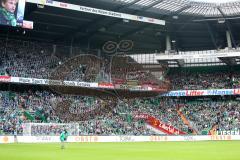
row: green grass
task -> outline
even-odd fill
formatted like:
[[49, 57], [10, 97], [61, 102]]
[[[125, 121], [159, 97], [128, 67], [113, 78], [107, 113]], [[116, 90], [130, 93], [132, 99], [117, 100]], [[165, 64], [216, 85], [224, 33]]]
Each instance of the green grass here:
[[0, 160], [240, 160], [240, 141], [209, 141], [207, 142], [149, 142], [127, 143], [70, 143], [66, 144], [66, 149], [62, 150], [60, 148], [60, 144], [55, 143], [53, 144], [0, 144]]

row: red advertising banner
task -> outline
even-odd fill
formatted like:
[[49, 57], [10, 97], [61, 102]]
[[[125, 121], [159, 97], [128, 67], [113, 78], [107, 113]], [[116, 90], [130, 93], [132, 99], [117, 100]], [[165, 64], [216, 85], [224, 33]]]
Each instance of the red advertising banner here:
[[111, 83], [106, 83], [102, 82], [104, 83], [98, 83], [98, 87], [105, 88], [114, 88], [114, 85]]
[[169, 135], [185, 135], [186, 133], [181, 131], [173, 126], [166, 124], [162, 123], [161, 121], [150, 115], [146, 114], [137, 114], [139, 115], [134, 115], [134, 118], [137, 119], [145, 119], [148, 124], [157, 129]]
[[11, 81], [11, 77], [9, 76], [0, 76], [0, 82], [10, 82]]

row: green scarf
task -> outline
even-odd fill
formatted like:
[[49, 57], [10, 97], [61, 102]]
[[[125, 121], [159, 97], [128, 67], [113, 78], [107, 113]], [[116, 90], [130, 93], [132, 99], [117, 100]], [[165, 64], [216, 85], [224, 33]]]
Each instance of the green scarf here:
[[8, 21], [9, 21], [11, 26], [16, 26], [17, 24], [17, 22], [14, 14], [8, 11], [4, 8], [0, 7], [0, 13], [2, 13], [6, 19]]

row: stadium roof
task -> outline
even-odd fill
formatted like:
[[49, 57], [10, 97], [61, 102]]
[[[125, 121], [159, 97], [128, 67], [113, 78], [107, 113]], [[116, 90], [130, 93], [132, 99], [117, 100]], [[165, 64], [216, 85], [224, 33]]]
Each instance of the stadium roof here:
[[120, 4], [124, 3], [129, 4], [135, 2], [131, 7], [134, 8], [143, 7], [141, 6], [147, 7], [151, 7], [147, 10], [154, 12], [164, 14], [168, 14], [173, 13], [179, 10], [181, 10], [181, 14], [192, 15], [202, 16], [209, 17], [222, 17], [222, 13], [226, 16], [232, 16], [239, 15], [240, 13], [240, 1], [235, 0], [136, 0], [138, 1], [132, 0], [102, 0], [105, 1], [110, 1], [113, 3], [118, 3]]
[[134, 51], [136, 52], [145, 50], [150, 51], [165, 51], [166, 47], [166, 37], [170, 36], [174, 48], [181, 51], [198, 50], [209, 50], [219, 48], [224, 48], [227, 46], [226, 33], [227, 29], [232, 36], [233, 47], [240, 45], [240, 2], [233, 2], [217, 4], [211, 3], [195, 2], [187, 0], [96, 0], [57, 0], [63, 2], [118, 12], [161, 19], [166, 21], [166, 26], [132, 21], [126, 21], [121, 19], [63, 9], [46, 6], [43, 9], [35, 4], [26, 4], [25, 19], [27, 20], [34, 21], [34, 29], [23, 32], [20, 28], [15, 29], [1, 26], [0, 37], [5, 38], [19, 38], [27, 40], [36, 40], [58, 44], [81, 46], [92, 48], [101, 48], [106, 41], [120, 41], [125, 39], [134, 41]]

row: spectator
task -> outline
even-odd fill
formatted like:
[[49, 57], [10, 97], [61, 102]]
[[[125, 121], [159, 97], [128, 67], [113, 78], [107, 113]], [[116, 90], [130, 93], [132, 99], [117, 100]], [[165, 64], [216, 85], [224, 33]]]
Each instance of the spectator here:
[[1, 0], [0, 15], [0, 24], [14, 26], [18, 25], [17, 24], [16, 18], [15, 16], [15, 12], [18, 1], [19, 0]]

